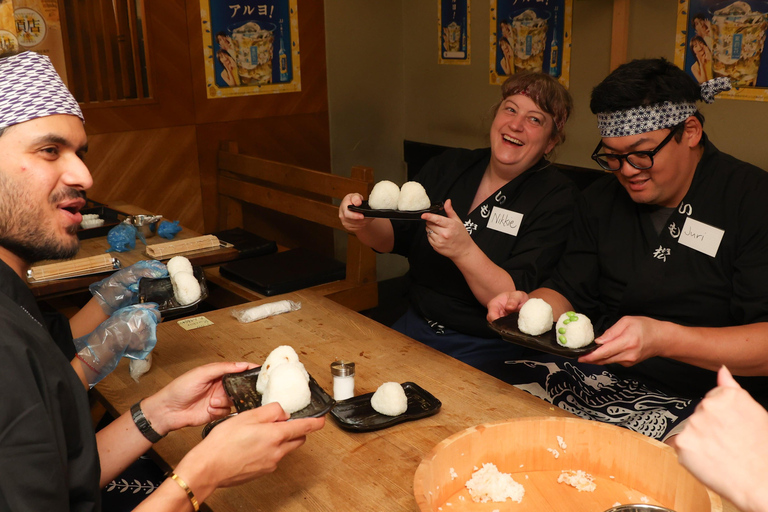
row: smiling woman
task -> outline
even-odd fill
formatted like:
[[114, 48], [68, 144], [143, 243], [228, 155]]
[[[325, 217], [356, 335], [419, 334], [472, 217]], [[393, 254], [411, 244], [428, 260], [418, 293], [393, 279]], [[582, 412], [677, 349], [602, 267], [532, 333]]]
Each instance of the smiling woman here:
[[486, 303], [502, 289], [531, 290], [547, 277], [563, 249], [577, 188], [544, 157], [565, 139], [564, 127], [572, 108], [570, 94], [553, 78], [542, 73], [522, 72], [513, 75], [502, 85], [500, 102], [494, 107], [495, 115], [490, 132], [490, 147], [476, 150], [452, 149], [428, 162], [414, 179], [423, 185], [432, 204], [445, 201], [446, 216], [424, 213], [419, 222], [366, 218], [348, 209], [348, 204], [359, 206], [364, 198], [358, 194], [350, 194], [341, 202], [339, 215], [344, 226], [366, 244], [381, 252], [392, 252], [409, 257], [411, 279], [410, 309], [392, 328], [490, 373], [501, 372], [505, 358], [514, 358], [520, 351], [499, 338], [486, 324]]

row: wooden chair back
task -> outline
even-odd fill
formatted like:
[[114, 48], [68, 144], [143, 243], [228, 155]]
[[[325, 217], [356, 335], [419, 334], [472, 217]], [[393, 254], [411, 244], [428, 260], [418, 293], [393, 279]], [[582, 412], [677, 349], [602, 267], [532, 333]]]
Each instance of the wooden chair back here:
[[[338, 206], [333, 203], [333, 199], [341, 200], [346, 194], [357, 192], [367, 197], [373, 185], [373, 169], [365, 167], [353, 167], [349, 178], [238, 153], [237, 143], [223, 142], [219, 151], [217, 167], [217, 181], [219, 204], [218, 229], [228, 229], [234, 227], [243, 227], [243, 204], [251, 204], [335, 229], [344, 230], [338, 215]], [[375, 253], [351, 234], [347, 234], [346, 279], [309, 288], [357, 311], [375, 307], [378, 302]]]

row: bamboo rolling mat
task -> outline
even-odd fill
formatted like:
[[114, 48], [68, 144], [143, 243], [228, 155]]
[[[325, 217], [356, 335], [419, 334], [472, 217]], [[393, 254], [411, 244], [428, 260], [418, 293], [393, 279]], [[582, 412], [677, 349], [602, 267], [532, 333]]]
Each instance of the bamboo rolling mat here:
[[29, 282], [40, 282], [87, 275], [110, 271], [120, 268], [120, 261], [108, 254], [105, 254], [88, 257], [31, 267], [26, 274]]
[[202, 235], [202, 236], [158, 244], [148, 245], [146, 249], [147, 256], [157, 259], [163, 259], [178, 254], [201, 250], [219, 248], [221, 244], [218, 238], [213, 235]]

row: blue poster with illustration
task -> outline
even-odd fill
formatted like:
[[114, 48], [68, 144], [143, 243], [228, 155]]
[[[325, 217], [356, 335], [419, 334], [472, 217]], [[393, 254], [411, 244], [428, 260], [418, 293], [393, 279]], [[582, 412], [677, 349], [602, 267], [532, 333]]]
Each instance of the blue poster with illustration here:
[[438, 0], [438, 19], [440, 56], [438, 60], [439, 64], [470, 64], [470, 9], [469, 0]]
[[501, 83], [510, 75], [523, 70], [544, 72], [558, 78], [563, 85], [568, 86], [570, 52], [571, 40], [571, 23], [572, 7], [571, 0], [492, 0], [491, 13], [491, 83]]
[[730, 97], [739, 99], [768, 100], [768, 56], [764, 50], [766, 35], [768, 28], [768, 0], [685, 0], [680, 3], [678, 14], [678, 26], [676, 64], [681, 67], [699, 83], [718, 77], [730, 77], [733, 90], [722, 94], [717, 97]]
[[206, 76], [208, 83], [209, 97], [259, 94], [300, 90], [298, 66], [298, 38], [296, 0], [241, 0], [237, 2], [214, 0], [200, 0], [206, 56]]

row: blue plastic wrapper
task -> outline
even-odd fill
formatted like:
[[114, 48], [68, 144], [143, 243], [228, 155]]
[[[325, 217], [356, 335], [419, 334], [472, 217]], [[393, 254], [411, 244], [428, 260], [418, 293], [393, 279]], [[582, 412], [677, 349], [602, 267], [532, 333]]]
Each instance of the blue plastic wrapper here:
[[179, 226], [179, 220], [174, 221], [172, 222], [163, 220], [165, 221], [161, 221], [158, 227], [157, 232], [159, 236], [170, 240], [174, 238], [176, 234], [183, 229]]
[[135, 249], [136, 239], [138, 232], [136, 228], [132, 225], [121, 223], [113, 228], [108, 232], [107, 239], [110, 246], [106, 252], [126, 252]]

